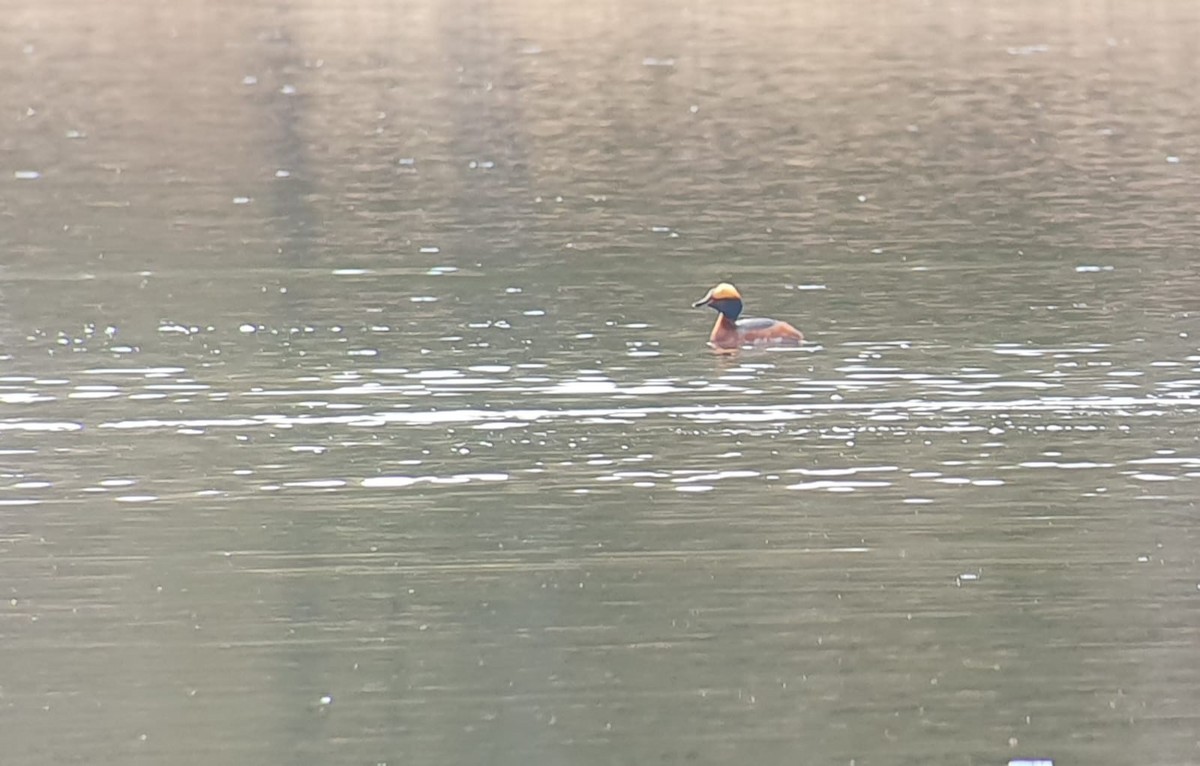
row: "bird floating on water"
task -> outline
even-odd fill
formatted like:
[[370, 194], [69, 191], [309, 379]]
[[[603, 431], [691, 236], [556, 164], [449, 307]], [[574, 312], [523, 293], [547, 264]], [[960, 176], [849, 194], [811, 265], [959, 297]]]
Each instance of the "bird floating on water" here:
[[739, 319], [743, 306], [741, 295], [731, 283], [720, 283], [714, 287], [700, 300], [694, 303], [693, 307], [711, 306], [719, 313], [709, 338], [709, 346], [722, 351], [731, 351], [744, 346], [785, 345], [799, 345], [803, 340], [803, 334], [788, 322], [767, 318], [751, 318]]

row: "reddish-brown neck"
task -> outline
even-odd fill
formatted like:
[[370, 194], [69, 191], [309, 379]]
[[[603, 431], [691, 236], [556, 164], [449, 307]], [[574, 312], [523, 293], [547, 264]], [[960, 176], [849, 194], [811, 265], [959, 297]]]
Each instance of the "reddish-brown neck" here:
[[710, 343], [716, 347], [732, 348], [738, 346], [738, 331], [735, 323], [731, 321], [722, 313], [718, 313], [717, 319], [710, 335]]

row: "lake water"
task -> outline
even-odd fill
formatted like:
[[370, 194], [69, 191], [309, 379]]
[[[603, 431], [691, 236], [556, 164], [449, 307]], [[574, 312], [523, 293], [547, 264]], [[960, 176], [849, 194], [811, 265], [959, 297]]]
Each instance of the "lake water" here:
[[[1200, 762], [1200, 526], [1200, 268], [1200, 5], [1165, 0], [777, 2], [446, 2], [95, 3], [3, 1], [0, 45], [0, 655], [0, 731], [5, 763], [166, 764], [999, 764], [1037, 758], [1060, 764], [1183, 764]], [[790, 320], [809, 338], [802, 348], [715, 356], [703, 346], [714, 316], [689, 305], [723, 279], [741, 287], [749, 312]]]

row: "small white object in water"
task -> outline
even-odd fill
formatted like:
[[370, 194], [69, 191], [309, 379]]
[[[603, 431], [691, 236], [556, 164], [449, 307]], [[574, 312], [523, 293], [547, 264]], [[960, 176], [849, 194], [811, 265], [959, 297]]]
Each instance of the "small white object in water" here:
[[14, 178], [21, 180], [35, 180], [41, 177], [41, 173], [39, 171], [29, 170], [19, 170], [14, 172]]
[[294, 85], [287, 84], [281, 87], [280, 92], [285, 95], [292, 95], [296, 94], [297, 90]]
[[1041, 53], [1045, 53], [1050, 50], [1049, 46], [1045, 44], [1036, 44], [1032, 45], [1007, 47], [1006, 51], [1009, 55], [1018, 56], [1026, 56]]
[[275, 172], [275, 178], [287, 178], [291, 175], [290, 171], [284, 169], [280, 169]]
[[253, 75], [248, 75], [243, 78], [242, 83], [243, 85], [250, 86], [256, 85], [258, 82], [258, 78]]
[[1180, 159], [1178, 156], [1170, 155], [1166, 157], [1166, 162], [1170, 164], [1176, 164], [1180, 163]]
[[251, 201], [250, 197], [243, 196], [233, 197], [232, 203], [236, 205], [242, 205], [247, 204]]
[[331, 695], [327, 694], [320, 697], [319, 702], [320, 705], [325, 706], [329, 705], [333, 702], [333, 698]]
[[258, 330], [254, 325], [250, 324], [243, 324], [239, 326], [239, 331], [246, 334], [250, 334], [254, 333]]

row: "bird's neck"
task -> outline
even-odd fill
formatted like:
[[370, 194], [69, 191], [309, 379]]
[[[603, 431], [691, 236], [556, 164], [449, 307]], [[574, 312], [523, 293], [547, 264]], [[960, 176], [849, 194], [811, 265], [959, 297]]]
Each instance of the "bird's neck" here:
[[733, 342], [737, 335], [737, 327], [735, 322], [731, 320], [723, 313], [719, 313], [710, 335], [710, 342], [717, 346], [728, 345]]

